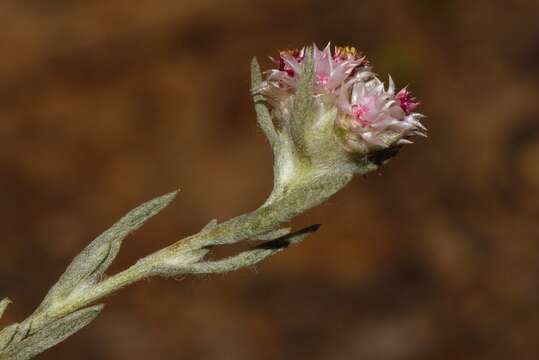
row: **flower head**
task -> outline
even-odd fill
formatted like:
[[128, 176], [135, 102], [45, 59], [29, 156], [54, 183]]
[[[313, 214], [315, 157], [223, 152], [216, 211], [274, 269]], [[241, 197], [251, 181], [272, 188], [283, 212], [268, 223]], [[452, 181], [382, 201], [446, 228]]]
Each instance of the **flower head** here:
[[409, 138], [415, 135], [424, 135], [425, 128], [420, 122], [421, 114], [412, 112], [419, 104], [407, 89], [403, 89], [395, 95], [395, 85], [390, 76], [387, 91], [384, 85], [376, 76], [366, 81], [355, 79], [341, 86], [337, 104], [343, 115], [339, 118], [338, 125], [347, 131], [346, 145], [353, 149], [355, 144], [366, 142], [362, 145], [386, 147], [396, 144], [410, 143]]
[[423, 115], [415, 112], [419, 103], [406, 87], [396, 93], [394, 83], [390, 76], [387, 87], [372, 71], [370, 65], [354, 47], [334, 47], [333, 51], [328, 44], [322, 51], [315, 45], [311, 48], [281, 51], [278, 58], [274, 60], [276, 68], [269, 70], [253, 90], [255, 94], [263, 95], [272, 109], [272, 116], [297, 153], [315, 163], [331, 166], [339, 161], [346, 162], [361, 155], [367, 155], [383, 149], [391, 148], [410, 143], [413, 136], [420, 135], [425, 136], [426, 128], [419, 122]]
[[[351, 47], [335, 47], [333, 55], [329, 43], [322, 51], [315, 44], [313, 48], [314, 82], [313, 90], [315, 94], [322, 94], [332, 92], [354, 73], [368, 70], [368, 63], [365, 58], [359, 54], [355, 48]], [[305, 48], [299, 49], [280, 51], [278, 59], [274, 60], [279, 68], [268, 71], [266, 81], [261, 85], [271, 92], [271, 88], [276, 88], [293, 91], [297, 88], [299, 80], [304, 69], [305, 59]]]

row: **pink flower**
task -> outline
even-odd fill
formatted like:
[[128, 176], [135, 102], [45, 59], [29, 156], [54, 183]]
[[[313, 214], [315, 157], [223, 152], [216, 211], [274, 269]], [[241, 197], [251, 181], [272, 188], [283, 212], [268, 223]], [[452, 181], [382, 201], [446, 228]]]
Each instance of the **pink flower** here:
[[[314, 80], [314, 94], [322, 94], [331, 92], [344, 83], [350, 76], [359, 71], [368, 71], [368, 64], [364, 57], [359, 55], [355, 49], [350, 47], [335, 47], [334, 54], [330, 53], [332, 52], [329, 44], [322, 50], [318, 49], [316, 45], [313, 46]], [[296, 89], [304, 67], [304, 63], [305, 47], [300, 50], [295, 50], [281, 51], [277, 60], [273, 60], [279, 65], [277, 69], [268, 70], [266, 81], [262, 84], [261, 88], [269, 91], [273, 88], [288, 89], [292, 91]]]
[[[338, 106], [344, 114], [339, 120], [339, 125], [356, 137], [363, 140], [372, 145], [384, 147], [389, 147], [397, 138], [397, 144], [410, 143], [409, 138], [415, 135], [425, 135], [426, 128], [418, 121], [423, 115], [411, 112], [418, 106], [417, 102], [405, 88], [395, 95], [395, 85], [390, 76], [388, 89], [386, 90], [383, 83], [378, 78], [374, 77], [369, 80], [353, 79], [340, 88], [339, 97], [337, 101]], [[348, 139], [355, 140], [349, 136]]]
[[408, 115], [417, 107], [421, 104], [411, 95], [411, 93], [405, 88], [401, 89], [396, 95], [397, 100], [400, 102], [401, 107], [405, 112]]
[[[348, 152], [365, 153], [382, 148], [409, 143], [414, 135], [426, 136], [426, 129], [419, 121], [424, 116], [414, 111], [420, 104], [405, 87], [396, 93], [394, 83], [390, 76], [388, 88], [371, 71], [370, 65], [356, 49], [351, 47], [335, 47], [332, 52], [329, 43], [322, 51], [314, 44], [312, 48], [313, 84], [311, 95], [314, 99], [312, 103], [314, 114], [311, 122], [313, 129], [304, 132], [315, 139], [319, 134], [321, 124], [327, 124], [328, 118], [332, 116], [331, 125], [336, 137]], [[306, 48], [281, 51], [278, 59], [274, 60], [278, 67], [265, 72], [265, 80], [252, 92], [263, 94], [273, 110], [274, 116], [283, 127], [296, 120], [293, 116], [297, 88], [305, 68]]]

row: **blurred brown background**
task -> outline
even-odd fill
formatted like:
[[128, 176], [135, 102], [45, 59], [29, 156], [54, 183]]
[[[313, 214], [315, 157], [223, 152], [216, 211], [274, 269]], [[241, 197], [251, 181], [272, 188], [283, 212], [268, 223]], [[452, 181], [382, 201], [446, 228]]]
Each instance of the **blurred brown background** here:
[[142, 256], [200, 229], [210, 218], [226, 219], [259, 206], [271, 188], [271, 152], [255, 122], [249, 91], [249, 61], [253, 54], [263, 59], [280, 49], [318, 42], [358, 46], [367, 54], [382, 78], [391, 73], [400, 86], [408, 84], [422, 102], [430, 137], [406, 148], [380, 175], [359, 178], [326, 204], [295, 220], [294, 226], [322, 223], [322, 229], [305, 243], [254, 268], [223, 276], [148, 281], [127, 289], [107, 300], [107, 308], [95, 322], [65, 343], [42, 355], [40, 359], [199, 359], [203, 360], [292, 359], [539, 359], [539, 203], [539, 4], [536, 0], [478, 1], [350, 1], [74, 0], [0, 0], [0, 212], [2, 239], [0, 258], [0, 297], [9, 296], [15, 301], [1, 323], [20, 320], [31, 312], [77, 251], [133, 206], [180, 186], [182, 191], [175, 204], [127, 241], [112, 271], [124, 268]]

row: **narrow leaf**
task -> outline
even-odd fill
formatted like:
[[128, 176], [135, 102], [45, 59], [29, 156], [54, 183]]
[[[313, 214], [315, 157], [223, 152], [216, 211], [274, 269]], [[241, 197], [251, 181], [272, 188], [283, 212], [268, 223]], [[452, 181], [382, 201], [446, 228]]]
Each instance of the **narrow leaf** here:
[[218, 222], [216, 219], [212, 219], [209, 223], [204, 226], [200, 232], [200, 234], [205, 234], [211, 231], [217, 227], [218, 226]]
[[220, 273], [228, 272], [251, 266], [288, 247], [301, 241], [311, 234], [318, 230], [319, 225], [312, 225], [312, 226], [264, 243], [252, 249], [243, 252], [238, 255], [217, 261], [210, 261], [189, 265], [181, 269], [177, 269], [179, 273], [195, 273], [199, 274]]
[[277, 239], [289, 234], [291, 232], [291, 228], [281, 228], [283, 229], [278, 229], [274, 231], [264, 234], [258, 236], [257, 239], [260, 240], [266, 241], [273, 240]]
[[312, 92], [314, 72], [313, 53], [313, 48], [311, 47], [306, 48], [305, 54], [304, 67], [298, 85], [294, 100], [293, 119], [290, 123], [291, 134], [296, 145], [301, 149], [305, 149], [304, 133], [307, 122], [311, 120], [313, 116], [313, 99]]
[[4, 299], [0, 301], [0, 319], [1, 319], [8, 305], [11, 304], [11, 300], [8, 298], [4, 298]]
[[278, 146], [278, 135], [276, 131], [269, 111], [266, 105], [264, 96], [258, 93], [257, 92], [262, 82], [262, 76], [259, 64], [255, 56], [253, 58], [251, 64], [251, 81], [252, 91], [254, 91], [253, 100], [254, 101], [258, 124], [263, 131], [274, 151], [276, 151], [275, 147]]
[[19, 324], [15, 323], [4, 328], [0, 331], [0, 359], [2, 359], [1, 354], [2, 354], [2, 350], [6, 348], [12, 341], [19, 328]]
[[31, 326], [31, 322], [29, 321], [24, 321], [16, 325], [15, 331], [12, 336], [9, 340], [5, 347], [8, 347], [13, 346], [23, 340], [29, 334]]
[[5, 352], [1, 353], [0, 359], [21, 360], [27, 360], [63, 341], [81, 329], [88, 324], [99, 314], [104, 305], [96, 305], [91, 307], [75, 312], [50, 324], [50, 325], [31, 335], [19, 342], [8, 347]]
[[148, 220], [169, 205], [176, 196], [177, 191], [175, 191], [147, 202], [139, 206], [131, 211], [110, 228], [90, 243], [72, 262], [56, 284], [51, 289], [36, 312], [41, 311], [48, 306], [56, 299], [62, 299], [69, 295], [78, 287], [94, 283], [105, 272], [117, 255], [124, 238], [142, 226]]

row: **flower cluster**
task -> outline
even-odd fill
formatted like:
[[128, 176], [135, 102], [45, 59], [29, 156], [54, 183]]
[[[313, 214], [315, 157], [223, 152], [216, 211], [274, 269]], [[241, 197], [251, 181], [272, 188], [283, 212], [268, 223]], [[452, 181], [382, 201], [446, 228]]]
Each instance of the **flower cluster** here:
[[[410, 143], [410, 138], [416, 135], [425, 136], [426, 128], [418, 121], [424, 116], [414, 111], [419, 103], [405, 87], [397, 92], [393, 81], [390, 76], [388, 87], [371, 71], [370, 63], [353, 47], [336, 47], [332, 50], [329, 43], [322, 51], [314, 45], [312, 50], [313, 68], [313, 84], [312, 93], [318, 103], [322, 104], [324, 109], [336, 108], [338, 114], [335, 121], [336, 132], [340, 137], [346, 150], [353, 152], [368, 151], [368, 149], [385, 148], [395, 145]], [[288, 106], [296, 91], [305, 66], [306, 49], [281, 51], [278, 58], [273, 60], [278, 68], [267, 71], [265, 79], [256, 91], [265, 95], [272, 106], [277, 109]]]
[[[333, 56], [329, 45], [320, 51], [315, 45], [313, 51], [314, 75], [314, 92], [320, 94], [333, 91], [355, 72], [362, 70], [366, 72], [368, 64], [364, 57], [360, 56], [354, 48], [345, 47], [347, 48], [336, 47]], [[277, 60], [273, 60], [278, 64], [278, 69], [268, 71], [267, 83], [281, 88], [286, 87], [294, 89], [297, 85], [303, 70], [305, 54], [305, 48], [298, 50], [291, 50], [281, 51]]]

